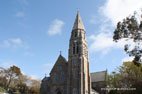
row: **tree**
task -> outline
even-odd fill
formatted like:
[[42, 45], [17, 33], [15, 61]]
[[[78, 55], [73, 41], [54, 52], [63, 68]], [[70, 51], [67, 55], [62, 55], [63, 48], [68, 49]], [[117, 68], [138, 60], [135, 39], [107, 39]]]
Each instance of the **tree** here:
[[0, 93], [4, 93], [6, 90], [2, 87], [0, 87]]
[[142, 65], [138, 66], [140, 67], [134, 65], [134, 63], [130, 62], [124, 62], [122, 66], [119, 67], [117, 72], [114, 72], [110, 75], [109, 75], [108, 79], [109, 77], [108, 81], [109, 87], [116, 88], [122, 88], [131, 89], [135, 89], [133, 90], [113, 90], [109, 93], [112, 94], [114, 94], [115, 91], [115, 94], [142, 94]]
[[6, 76], [6, 69], [5, 69], [1, 67], [0, 68], [0, 87], [5, 88], [6, 90], [6, 85], [7, 81]]
[[0, 92], [9, 92], [11, 94], [39, 94], [40, 85], [40, 81], [36, 79], [32, 79], [32, 78], [26, 75], [24, 75], [21, 73], [21, 69], [19, 67], [15, 66], [11, 66], [11, 67], [6, 69], [1, 67], [0, 68]]
[[[19, 68], [16, 66], [11, 66], [10, 68], [6, 70], [7, 74], [6, 75], [7, 77], [6, 78], [8, 79], [6, 88], [8, 89], [10, 85], [12, 82], [13, 81], [17, 82], [18, 78], [19, 80], [20, 75], [22, 75], [20, 68]], [[14, 84], [15, 84], [15, 83], [14, 82]]]
[[30, 93], [31, 94], [39, 94], [40, 92], [39, 93], [40, 89], [40, 81], [39, 80], [31, 79], [30, 78], [31, 84], [29, 85]]
[[[141, 62], [142, 50], [142, 20], [140, 22], [137, 16], [139, 16], [139, 15], [136, 11], [132, 16], [126, 17], [122, 22], [118, 22], [116, 28], [114, 32], [113, 40], [116, 42], [121, 39], [125, 39], [127, 42], [127, 44], [125, 44], [124, 49], [127, 54], [129, 54], [129, 56], [134, 56], [134, 60], [132, 61], [136, 64], [135, 65], [139, 66]], [[133, 41], [134, 45], [130, 43], [129, 42], [129, 41]], [[142, 18], [142, 14], [140, 18], [142, 19]]]
[[19, 85], [18, 83], [16, 87], [18, 91], [22, 94], [28, 94], [28, 86], [24, 83], [20, 83]]

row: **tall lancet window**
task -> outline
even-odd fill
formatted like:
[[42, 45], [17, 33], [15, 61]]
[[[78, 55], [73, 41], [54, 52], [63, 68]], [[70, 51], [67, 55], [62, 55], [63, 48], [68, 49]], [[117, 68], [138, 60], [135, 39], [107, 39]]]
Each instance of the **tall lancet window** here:
[[75, 54], [75, 43], [73, 43], [73, 54]]
[[78, 54], [79, 52], [79, 43], [76, 41], [74, 41], [73, 46], [73, 54]]
[[79, 43], [77, 41], [76, 46], [76, 54], [80, 53], [79, 52]]

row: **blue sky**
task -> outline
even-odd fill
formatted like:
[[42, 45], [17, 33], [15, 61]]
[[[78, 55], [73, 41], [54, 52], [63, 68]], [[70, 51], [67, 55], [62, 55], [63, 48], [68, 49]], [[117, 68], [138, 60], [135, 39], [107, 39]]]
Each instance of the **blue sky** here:
[[73, 0], [69, 1], [63, 0], [1, 0], [0, 3], [0, 62], [0, 66], [4, 67], [8, 67], [12, 65], [16, 65], [20, 67], [23, 73], [30, 76], [34, 78], [40, 78], [44, 77], [45, 73], [48, 74], [56, 61], [59, 54], [62, 50], [62, 55], [67, 58], [68, 56], [69, 39], [77, 11], [79, 10], [86, 29], [86, 34], [88, 43], [89, 53], [90, 71], [93, 72], [105, 70], [107, 69], [110, 72], [116, 69], [116, 67], [122, 64], [122, 61], [128, 60], [132, 59], [125, 54], [123, 50], [123, 46], [125, 42], [114, 43], [112, 40], [112, 34], [114, 30], [116, 23], [120, 20], [133, 13], [134, 10], [137, 10], [142, 7], [142, 1], [138, 0], [122, 0]]

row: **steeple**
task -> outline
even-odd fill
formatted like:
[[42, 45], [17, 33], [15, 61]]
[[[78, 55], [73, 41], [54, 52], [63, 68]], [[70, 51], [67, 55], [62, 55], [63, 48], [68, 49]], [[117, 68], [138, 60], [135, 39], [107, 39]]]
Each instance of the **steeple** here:
[[68, 63], [68, 81], [67, 85], [68, 91], [67, 89], [67, 94], [90, 94], [91, 87], [90, 84], [91, 84], [90, 81], [89, 64], [88, 57], [88, 49], [86, 40], [85, 29], [79, 13], [78, 11], [76, 17], [74, 24], [71, 34], [69, 46], [69, 50]]
[[81, 29], [85, 30], [81, 17], [79, 13], [79, 12], [78, 10], [76, 17], [73, 28], [73, 30], [77, 29]]

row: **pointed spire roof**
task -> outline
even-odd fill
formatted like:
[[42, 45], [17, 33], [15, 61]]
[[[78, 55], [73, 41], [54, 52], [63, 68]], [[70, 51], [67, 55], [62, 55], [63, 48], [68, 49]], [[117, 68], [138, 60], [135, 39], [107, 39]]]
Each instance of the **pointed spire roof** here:
[[81, 17], [79, 13], [79, 12], [78, 10], [76, 17], [73, 28], [73, 30], [76, 29], [81, 29], [85, 30]]

